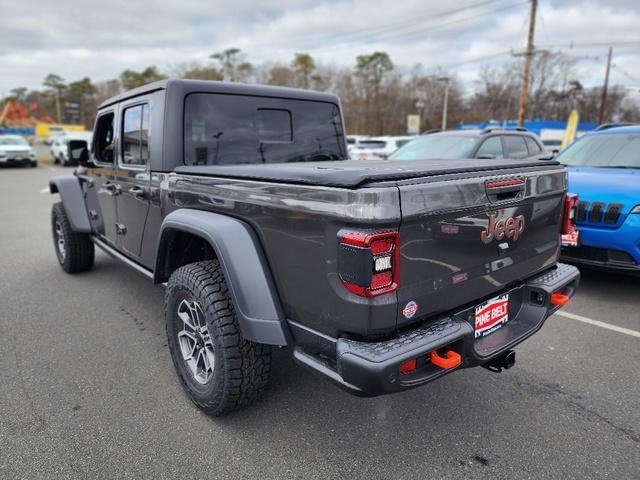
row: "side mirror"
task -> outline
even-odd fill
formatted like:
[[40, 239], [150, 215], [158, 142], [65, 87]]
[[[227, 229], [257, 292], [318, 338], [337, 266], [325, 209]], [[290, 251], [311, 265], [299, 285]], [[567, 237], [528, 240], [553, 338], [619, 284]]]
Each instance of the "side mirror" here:
[[67, 142], [68, 156], [69, 161], [74, 162], [84, 167], [93, 167], [94, 165], [92, 161], [91, 162], [89, 156], [88, 143], [83, 140], [71, 140]]
[[495, 155], [491, 154], [481, 154], [476, 157], [478, 159], [496, 159]]

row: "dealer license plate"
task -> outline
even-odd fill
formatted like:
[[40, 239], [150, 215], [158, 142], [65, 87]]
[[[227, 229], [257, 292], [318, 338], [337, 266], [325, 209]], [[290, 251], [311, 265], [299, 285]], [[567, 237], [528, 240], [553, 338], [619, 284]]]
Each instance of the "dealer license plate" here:
[[579, 231], [577, 230], [569, 234], [562, 234], [561, 237], [561, 242], [562, 246], [568, 246], [577, 247], [579, 243]]
[[480, 338], [490, 334], [501, 328], [509, 320], [508, 313], [508, 306], [509, 294], [504, 294], [493, 298], [475, 308], [475, 338]]

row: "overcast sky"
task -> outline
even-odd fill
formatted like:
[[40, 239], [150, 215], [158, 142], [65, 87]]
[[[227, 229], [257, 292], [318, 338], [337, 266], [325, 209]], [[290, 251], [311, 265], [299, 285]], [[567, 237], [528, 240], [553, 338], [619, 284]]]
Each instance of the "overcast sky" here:
[[[192, 62], [207, 63], [209, 54], [233, 46], [241, 48], [252, 62], [274, 61], [288, 63], [295, 52], [306, 51], [325, 64], [351, 66], [356, 55], [377, 50], [387, 50], [396, 65], [407, 67], [420, 62], [428, 72], [442, 67], [470, 85], [482, 65], [495, 65], [508, 61], [510, 49], [521, 50], [526, 39], [529, 4], [526, 0], [458, 0], [449, 2], [425, 0], [298, 0], [234, 1], [162, 0], [145, 1], [125, 0], [98, 1], [88, 0], [0, 0], [0, 96], [19, 86], [39, 88], [44, 77], [53, 71], [69, 82], [87, 76], [96, 81], [114, 78], [126, 68], [138, 70], [155, 64], [163, 71], [170, 72], [180, 65]], [[613, 83], [640, 87], [640, 1], [573, 1], [545, 0], [540, 3], [535, 42], [580, 57], [579, 80], [589, 86], [602, 84], [607, 43], [614, 43]]]

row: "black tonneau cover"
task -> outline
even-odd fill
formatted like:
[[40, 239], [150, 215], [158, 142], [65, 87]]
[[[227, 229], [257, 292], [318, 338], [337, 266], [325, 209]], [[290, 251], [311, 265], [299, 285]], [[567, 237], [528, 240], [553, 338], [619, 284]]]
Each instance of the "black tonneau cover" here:
[[395, 161], [389, 160], [369, 161], [355, 160], [268, 164], [224, 165], [187, 166], [177, 167], [174, 171], [178, 174], [207, 176], [286, 183], [347, 188], [354, 188], [373, 182], [390, 181], [449, 174], [532, 167], [557, 166], [558, 162], [550, 160], [465, 159], [463, 160], [427, 160]]

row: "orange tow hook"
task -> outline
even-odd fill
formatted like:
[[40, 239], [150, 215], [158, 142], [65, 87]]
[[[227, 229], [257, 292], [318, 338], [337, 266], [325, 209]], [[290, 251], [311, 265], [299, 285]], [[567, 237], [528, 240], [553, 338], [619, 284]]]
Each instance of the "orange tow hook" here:
[[551, 304], [556, 305], [561, 305], [559, 306], [565, 305], [570, 301], [570, 297], [566, 295], [559, 293], [553, 293], [551, 296]]
[[441, 368], [448, 369], [456, 367], [461, 364], [462, 359], [460, 355], [454, 351], [450, 350], [446, 354], [446, 358], [438, 355], [437, 351], [431, 351], [430, 356], [431, 362], [435, 365]]

